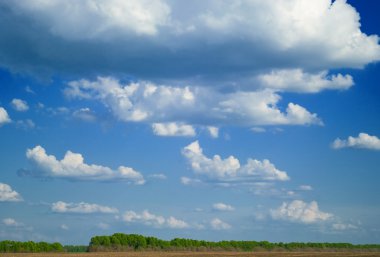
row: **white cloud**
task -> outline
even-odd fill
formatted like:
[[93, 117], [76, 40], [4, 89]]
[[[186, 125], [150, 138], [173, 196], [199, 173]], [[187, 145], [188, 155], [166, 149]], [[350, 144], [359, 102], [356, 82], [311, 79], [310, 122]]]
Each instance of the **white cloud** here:
[[332, 214], [320, 211], [317, 202], [313, 201], [309, 203], [304, 202], [300, 200], [295, 200], [289, 203], [284, 202], [279, 208], [270, 210], [270, 213], [273, 219], [278, 220], [285, 220], [294, 222], [307, 223], [313, 223], [321, 221], [325, 221], [329, 219], [333, 216]]
[[166, 135], [178, 134], [183, 135], [195, 135], [193, 127], [184, 124], [197, 124], [202, 125], [219, 124], [239, 126], [270, 125], [309, 125], [313, 124], [322, 125], [321, 121], [316, 114], [312, 114], [303, 107], [293, 103], [289, 103], [285, 111], [281, 111], [277, 106], [282, 97], [270, 90], [264, 90], [249, 92], [235, 92], [223, 94], [211, 88], [159, 86], [149, 82], [137, 82], [126, 84], [122, 84], [116, 79], [109, 77], [98, 77], [97, 81], [79, 80], [70, 82], [64, 91], [66, 96], [70, 98], [98, 100], [111, 110], [115, 117], [122, 121], [129, 122], [141, 122], [158, 123], [152, 126], [155, 133]]
[[96, 116], [94, 112], [89, 108], [81, 108], [81, 109], [74, 111], [72, 115], [74, 116], [72, 117], [88, 122], [92, 122], [96, 121]]
[[69, 230], [69, 227], [67, 225], [63, 224], [61, 224], [60, 228], [63, 230]]
[[287, 91], [305, 93], [314, 93], [329, 89], [332, 90], [345, 90], [349, 88], [354, 85], [353, 76], [340, 74], [328, 76], [328, 71], [324, 71], [314, 74], [306, 73], [300, 69], [287, 69], [285, 70], [275, 70], [270, 73], [266, 74], [262, 74], [257, 77], [260, 82], [262, 87], [266, 88], [270, 88], [276, 91]]
[[22, 201], [22, 198], [19, 193], [13, 190], [9, 185], [2, 183], [0, 183], [0, 202], [13, 202]]
[[184, 221], [171, 216], [168, 218], [150, 213], [148, 210], [144, 210], [141, 214], [137, 213], [133, 211], [126, 211], [122, 218], [125, 222], [130, 223], [140, 223], [148, 226], [159, 227], [165, 227], [174, 229], [178, 229], [189, 228], [190, 226]]
[[192, 137], [196, 135], [195, 129], [190, 125], [179, 123], [174, 122], [170, 122], [168, 123], [156, 123], [152, 124], [152, 128], [155, 135], [162, 136], [187, 136]]
[[251, 130], [252, 131], [255, 133], [262, 133], [266, 132], [266, 129], [261, 127], [252, 127]]
[[342, 140], [338, 138], [332, 143], [332, 147], [335, 149], [348, 148], [361, 148], [373, 150], [380, 150], [380, 140], [378, 137], [369, 135], [366, 133], [359, 133], [358, 137], [354, 137], [350, 136], [346, 140]]
[[10, 227], [18, 227], [23, 225], [23, 224], [16, 221], [15, 219], [11, 218], [6, 218], [2, 220], [3, 224]]
[[5, 124], [8, 123], [12, 122], [11, 121], [11, 120], [6, 110], [2, 107], [0, 107], [0, 127]]
[[354, 225], [350, 224], [338, 223], [334, 223], [333, 225], [332, 223], [332, 228], [335, 230], [341, 231], [350, 230], [358, 229], [358, 227]]
[[12, 107], [17, 111], [24, 112], [30, 109], [29, 108], [29, 107], [26, 101], [20, 99], [16, 99], [16, 98], [11, 101], [11, 103]]
[[27, 158], [34, 164], [39, 173], [38, 175], [42, 176], [72, 180], [78, 180], [109, 181], [119, 181], [131, 183], [138, 185], [143, 185], [145, 181], [142, 174], [129, 167], [119, 166], [115, 171], [108, 167], [92, 164], [86, 164], [82, 155], [78, 153], [74, 153], [70, 151], [67, 151], [63, 159], [58, 161], [54, 155], [47, 155], [45, 150], [42, 146], [37, 146], [32, 149], [27, 149], [26, 154]]
[[170, 11], [170, 7], [163, 1], [159, 0], [152, 2], [144, 0], [131, 0], [127, 1], [119, 0], [110, 0], [105, 2], [100, 0], [82, 1], [66, 1], [62, 0], [46, 1], [33, 0], [23, 4], [16, 2], [12, 5], [25, 15], [30, 15], [41, 22], [49, 24], [49, 28], [51, 33], [70, 40], [90, 39], [95, 38], [105, 40], [105, 38], [119, 34], [125, 35], [134, 34], [137, 36], [143, 35], [152, 36], [158, 33], [158, 28], [164, 25], [168, 22]]
[[216, 203], [214, 204], [213, 205], [213, 209], [219, 211], [233, 211], [236, 209], [232, 206], [227, 204], [221, 203]]
[[17, 128], [23, 129], [26, 130], [33, 129], [37, 126], [36, 125], [31, 119], [28, 119], [24, 120], [18, 120], [16, 123]]
[[[346, 0], [330, 0], [312, 1], [308, 0], [268, 1], [263, 0], [221, 1], [186, 1], [158, 0], [153, 2], [145, 0], [73, 1], [58, 0], [50, 1], [30, 0], [25, 3], [21, 1], [3, 1], [3, 14], [9, 22], [4, 28], [5, 32], [12, 29], [19, 35], [19, 42], [27, 42], [30, 47], [21, 61], [28, 67], [37, 62], [41, 68], [66, 69], [73, 71], [93, 71], [104, 74], [111, 69], [140, 77], [144, 75], [150, 76], [197, 77], [219, 77], [235, 79], [244, 75], [244, 71], [257, 71], [263, 68], [278, 69], [286, 64], [291, 68], [320, 69], [359, 67], [380, 60], [380, 49], [377, 35], [368, 36], [361, 31], [360, 15]], [[17, 60], [16, 47], [8, 46], [4, 59], [9, 67]], [[45, 44], [52, 45], [50, 39], [57, 47], [57, 54], [49, 56], [50, 49], [41, 48]], [[10, 42], [11, 33], [4, 33], [4, 42]], [[105, 46], [113, 61], [109, 62], [104, 52]], [[39, 49], [39, 58], [28, 53], [36, 53]], [[33, 37], [36, 33], [42, 37]], [[74, 58], [62, 58], [70, 55]]]
[[116, 208], [94, 204], [87, 203], [83, 202], [77, 203], [68, 203], [61, 201], [57, 201], [59, 202], [56, 202], [51, 205], [51, 209], [53, 212], [62, 213], [78, 213], [85, 214], [98, 213], [102, 213], [111, 214], [119, 212]]
[[201, 180], [197, 179], [190, 178], [186, 177], [181, 177], [180, 180], [182, 184], [187, 185], [199, 185], [203, 183]]
[[299, 190], [306, 191], [312, 191], [313, 190], [312, 186], [308, 185], [301, 185], [300, 187], [299, 185]]
[[[241, 166], [240, 161], [233, 156], [223, 159], [219, 155], [215, 155], [211, 158], [209, 158], [203, 154], [203, 150], [200, 146], [198, 141], [195, 141], [182, 149], [182, 154], [188, 161], [192, 169], [196, 175], [211, 182], [224, 183], [228, 185], [232, 183], [246, 183], [258, 180], [274, 180], [283, 181], [290, 180], [286, 172], [278, 170], [269, 160], [265, 160], [261, 161], [253, 159], [248, 159], [247, 163], [243, 166]], [[188, 184], [193, 181], [187, 178], [182, 180], [182, 184]]]
[[227, 230], [231, 228], [231, 225], [223, 221], [218, 218], [213, 218], [215, 219], [211, 220], [210, 224], [212, 228], [212, 229], [217, 230]]
[[209, 133], [212, 138], [218, 138], [219, 134], [219, 128], [211, 126], [208, 126], [207, 129]]

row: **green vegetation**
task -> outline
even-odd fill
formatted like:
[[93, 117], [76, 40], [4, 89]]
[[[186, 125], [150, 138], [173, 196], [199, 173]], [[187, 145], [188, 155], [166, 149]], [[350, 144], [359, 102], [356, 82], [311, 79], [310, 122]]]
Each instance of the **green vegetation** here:
[[55, 242], [56, 243], [36, 242], [30, 241], [26, 242], [22, 242], [6, 240], [7, 241], [0, 241], [0, 252], [53, 252], [63, 252], [64, 250], [63, 246], [59, 243]]
[[380, 244], [375, 244], [355, 245], [348, 243], [302, 243], [298, 242], [286, 243], [273, 243], [266, 241], [226, 241], [212, 242], [208, 241], [177, 238], [170, 240], [163, 240], [153, 237], [147, 237], [135, 234], [130, 234], [116, 233], [110, 236], [96, 236], [92, 237], [89, 246], [77, 245], [69, 245], [63, 246], [59, 243], [34, 242], [32, 241], [25, 242], [9, 241], [0, 241], [0, 252], [10, 253], [23, 252], [30, 252], [34, 253], [41, 252], [86, 252], [125, 251], [136, 251], [140, 250], [144, 251], [248, 251], [260, 251], [264, 250], [289, 251], [305, 251], [309, 250], [318, 251], [335, 251], [339, 250], [346, 251], [380, 251]]
[[201, 240], [197, 240], [178, 238], [169, 241], [163, 240], [153, 237], [145, 237], [141, 235], [116, 233], [110, 236], [96, 236], [90, 239], [89, 251], [118, 251], [141, 250], [177, 250], [200, 251], [246, 251], [269, 250], [304, 250], [308, 249], [321, 250], [349, 250], [353, 249], [360, 250], [380, 250], [380, 245], [371, 244], [361, 245], [355, 245], [348, 243], [302, 243], [298, 242], [286, 243], [273, 243], [266, 241], [225, 241], [213, 242]]

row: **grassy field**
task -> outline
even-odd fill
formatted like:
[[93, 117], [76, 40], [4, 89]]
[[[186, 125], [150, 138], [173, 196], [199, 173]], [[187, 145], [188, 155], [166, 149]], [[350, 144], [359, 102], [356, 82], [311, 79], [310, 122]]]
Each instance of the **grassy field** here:
[[265, 257], [380, 257], [380, 252], [310, 252], [258, 252], [254, 253], [240, 252], [104, 252], [98, 253], [29, 253], [0, 253], [0, 257], [204, 257], [202, 256], [209, 257]]

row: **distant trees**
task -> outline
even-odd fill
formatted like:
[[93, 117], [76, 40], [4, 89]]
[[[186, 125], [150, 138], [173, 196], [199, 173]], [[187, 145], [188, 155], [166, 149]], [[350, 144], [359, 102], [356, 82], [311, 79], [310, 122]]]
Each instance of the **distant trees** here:
[[63, 252], [64, 250], [63, 246], [59, 243], [55, 242], [56, 243], [36, 242], [30, 241], [26, 242], [22, 242], [6, 240], [4, 241], [0, 241], [0, 252]]
[[145, 237], [141, 235], [117, 233], [110, 236], [96, 236], [90, 239], [89, 251], [120, 251], [143, 250], [175, 250], [198, 251], [246, 251], [269, 250], [303, 250], [307, 249], [322, 250], [337, 250], [341, 249], [348, 250], [352, 249], [365, 250], [380, 250], [380, 245], [355, 245], [348, 243], [309, 243], [297, 242], [285, 243], [281, 242], [277, 243], [273, 243], [266, 241], [225, 241], [213, 242], [201, 240], [197, 240], [180, 238], [176, 238], [169, 241], [163, 240], [153, 237]]

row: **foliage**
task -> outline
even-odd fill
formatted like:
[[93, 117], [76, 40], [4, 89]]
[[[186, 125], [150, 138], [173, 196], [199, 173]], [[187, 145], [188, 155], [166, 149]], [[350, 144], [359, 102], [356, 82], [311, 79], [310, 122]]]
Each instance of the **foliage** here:
[[215, 242], [180, 238], [176, 238], [169, 241], [163, 240], [153, 237], [145, 237], [141, 235], [116, 233], [110, 236], [96, 236], [90, 239], [89, 251], [117, 251], [140, 250], [171, 250], [210, 251], [208, 250], [215, 251], [221, 250], [226, 251], [253, 251], [262, 249], [263, 250], [302, 250], [307, 249], [324, 250], [322, 249], [330, 250], [348, 250], [352, 249], [367, 250], [380, 250], [380, 245], [355, 245], [348, 243], [309, 243], [297, 242], [285, 243], [281, 242], [277, 243], [273, 243], [266, 241], [223, 241]]
[[63, 246], [59, 243], [55, 242], [56, 243], [38, 242], [29, 241], [27, 242], [22, 242], [6, 240], [4, 241], [0, 241], [0, 252], [63, 252], [64, 250]]

